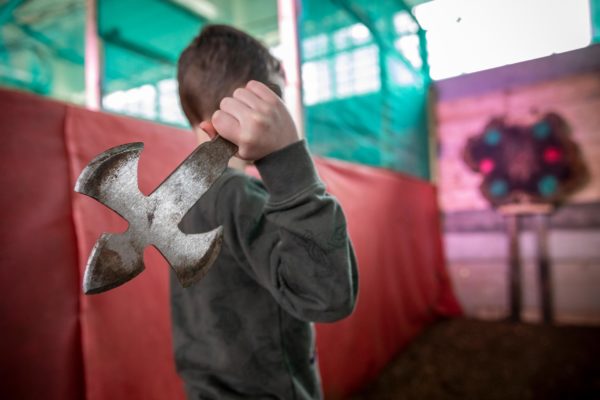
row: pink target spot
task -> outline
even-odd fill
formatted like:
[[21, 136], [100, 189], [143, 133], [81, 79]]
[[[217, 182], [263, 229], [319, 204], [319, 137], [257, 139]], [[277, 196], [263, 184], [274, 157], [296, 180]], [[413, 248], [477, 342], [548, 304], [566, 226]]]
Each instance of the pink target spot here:
[[545, 162], [550, 163], [555, 163], [561, 160], [562, 156], [562, 154], [561, 150], [555, 147], [549, 147], [544, 150], [543, 157]]
[[495, 167], [495, 162], [491, 159], [488, 158], [484, 159], [480, 162], [479, 167], [480, 171], [484, 174], [488, 174], [492, 171], [493, 171]]

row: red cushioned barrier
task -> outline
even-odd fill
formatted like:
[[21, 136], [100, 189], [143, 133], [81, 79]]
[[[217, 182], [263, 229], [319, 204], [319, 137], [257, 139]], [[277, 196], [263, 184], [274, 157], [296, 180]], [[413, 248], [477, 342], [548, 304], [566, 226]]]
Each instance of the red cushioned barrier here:
[[66, 107], [59, 103], [51, 102], [17, 92], [0, 91], [0, 294], [0, 397], [7, 399], [54, 399], [58, 400], [81, 398], [83, 387], [80, 337], [78, 321], [79, 284], [76, 243], [71, 216], [71, 190], [66, 150], [63, 136]]
[[[83, 350], [85, 366], [86, 398], [90, 400], [117, 399], [130, 399], [151, 400], [176, 399], [184, 397], [182, 385], [176, 374], [172, 353], [169, 303], [168, 294], [168, 264], [153, 247], [145, 250], [146, 270], [130, 282], [113, 290], [97, 295], [81, 297], [82, 311], [81, 315]], [[71, 166], [71, 188], [83, 169], [96, 155], [109, 148], [129, 142], [144, 142], [145, 146], [139, 162], [138, 179], [140, 190], [148, 195], [195, 147], [194, 134], [147, 122], [69, 107], [66, 122], [66, 140]], [[81, 275], [90, 252], [98, 237], [104, 232], [123, 232], [127, 227], [125, 221], [104, 206], [84, 195], [75, 194], [73, 198], [73, 217], [80, 251], [79, 264]]]
[[[124, 231], [127, 223], [94, 200], [72, 192], [75, 180], [85, 165], [96, 155], [112, 146], [137, 141], [146, 143], [139, 165], [140, 189], [147, 194], [171, 172], [195, 147], [192, 133], [137, 120], [88, 111], [20, 93], [0, 90], [1, 163], [2, 167], [0, 205], [2, 211], [0, 289], [3, 295], [1, 335], [3, 397], [25, 399], [180, 399], [184, 397], [180, 381], [175, 373], [171, 351], [167, 264], [154, 248], [145, 252], [146, 270], [134, 280], [112, 291], [97, 296], [83, 296], [80, 288], [82, 272], [92, 246], [102, 232]], [[397, 351], [438, 315], [456, 315], [460, 309], [454, 298], [444, 269], [434, 188], [425, 182], [382, 170], [326, 160], [317, 160], [319, 171], [331, 192], [342, 202], [360, 265], [361, 285], [357, 310], [350, 318], [335, 324], [322, 324], [317, 327], [320, 364], [326, 393], [331, 397], [343, 396], [371, 380]]]
[[394, 172], [330, 160], [317, 160], [320, 177], [326, 182], [328, 190], [339, 200], [347, 216], [349, 232], [359, 261], [360, 285], [357, 307], [352, 316], [334, 324], [318, 324], [317, 329], [319, 358], [324, 388], [329, 398], [343, 398], [372, 381], [396, 353], [439, 315], [454, 316], [462, 312], [455, 298], [444, 266], [435, 189], [431, 184]]

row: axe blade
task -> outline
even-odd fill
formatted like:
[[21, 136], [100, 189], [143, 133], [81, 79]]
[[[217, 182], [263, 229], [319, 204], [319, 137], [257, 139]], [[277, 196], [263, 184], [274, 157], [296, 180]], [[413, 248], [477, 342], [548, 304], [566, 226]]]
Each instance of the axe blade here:
[[84, 169], [77, 180], [74, 191], [86, 195], [105, 205], [130, 222], [130, 204], [139, 202], [144, 196], [139, 190], [137, 179], [138, 165], [140, 154], [144, 146], [141, 142], [120, 145], [107, 150], [95, 157]]
[[204, 277], [218, 256], [220, 252], [223, 240], [223, 228], [220, 226], [206, 233], [194, 234], [178, 234], [176, 238], [171, 245], [163, 246], [159, 248], [155, 246], [167, 261], [175, 273], [180, 283], [184, 287], [188, 287]]
[[98, 240], [89, 258], [84, 275], [83, 289], [86, 294], [100, 293], [116, 287], [132, 279], [144, 270], [143, 251], [146, 246], [151, 245], [158, 249], [174, 270], [182, 286], [187, 287], [203, 277], [218, 256], [223, 239], [222, 226], [205, 233], [187, 235], [179, 230], [178, 225], [185, 213], [210, 187], [225, 170], [229, 159], [237, 152], [237, 146], [217, 136], [214, 140], [198, 146], [149, 196], [144, 196], [139, 190], [137, 178], [138, 159], [143, 148], [143, 143], [131, 143], [112, 148], [97, 156], [82, 172], [76, 183], [75, 191], [91, 197], [110, 208], [129, 222], [129, 229], [123, 234], [103, 234]]
[[132, 279], [145, 269], [142, 251], [134, 246], [127, 233], [119, 234], [104, 233], [97, 241], [91, 253], [86, 266], [83, 282], [83, 290], [85, 294], [97, 294], [114, 288], [123, 284]]

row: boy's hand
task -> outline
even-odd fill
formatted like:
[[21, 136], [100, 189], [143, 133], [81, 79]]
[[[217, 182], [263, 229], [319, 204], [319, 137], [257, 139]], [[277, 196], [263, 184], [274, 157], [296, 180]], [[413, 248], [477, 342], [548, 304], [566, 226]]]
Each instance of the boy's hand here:
[[257, 81], [251, 81], [243, 88], [239, 88], [234, 91], [233, 96], [224, 98], [220, 104], [220, 109], [215, 112], [212, 117], [212, 124], [220, 136], [232, 142], [238, 146], [238, 156], [245, 160], [258, 160], [273, 152], [300, 140], [299, 136], [292, 118], [282, 100], [265, 85]]

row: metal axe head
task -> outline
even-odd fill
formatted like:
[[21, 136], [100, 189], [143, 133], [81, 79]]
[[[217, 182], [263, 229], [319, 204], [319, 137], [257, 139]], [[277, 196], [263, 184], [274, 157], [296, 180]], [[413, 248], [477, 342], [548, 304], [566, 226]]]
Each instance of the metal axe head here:
[[139, 191], [137, 176], [139, 156], [143, 148], [143, 143], [124, 144], [105, 151], [90, 162], [80, 175], [75, 186], [75, 191], [90, 196], [122, 216], [129, 224], [127, 231], [121, 234], [105, 233], [98, 239], [87, 262], [83, 284], [84, 293], [91, 294], [103, 292], [125, 283], [144, 270], [143, 251], [146, 246], [153, 245], [159, 250], [173, 269], [182, 285], [187, 287], [204, 276], [218, 255], [222, 241], [222, 226], [206, 233], [186, 235], [179, 230], [178, 225], [185, 214], [224, 171], [228, 161], [237, 151], [237, 146], [217, 136], [214, 140], [201, 145], [185, 160], [147, 197]]

